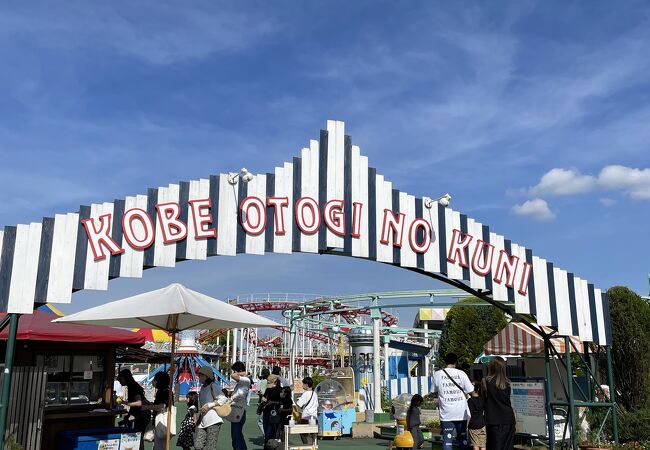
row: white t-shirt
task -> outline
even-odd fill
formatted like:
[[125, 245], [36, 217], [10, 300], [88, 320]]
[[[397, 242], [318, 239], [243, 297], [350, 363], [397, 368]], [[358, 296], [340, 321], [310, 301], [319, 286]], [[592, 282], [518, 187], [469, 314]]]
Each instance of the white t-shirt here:
[[219, 391], [219, 385], [213, 382], [206, 386], [202, 386], [199, 395], [199, 408], [206, 404], [210, 408], [207, 413], [204, 413], [200, 415], [201, 420], [198, 425], [198, 428], [206, 428], [216, 424], [223, 423], [223, 420], [213, 408], [217, 405], [223, 405], [227, 400], [225, 396]]
[[307, 419], [311, 417], [318, 417], [318, 397], [316, 393], [312, 390], [310, 391], [305, 391], [297, 401], [296, 404], [302, 408], [302, 418]]
[[439, 370], [434, 373], [433, 380], [433, 392], [438, 392], [440, 421], [455, 421], [466, 420], [470, 418], [465, 393], [471, 393], [474, 389], [473, 385], [466, 374], [461, 370], [453, 368], [445, 368], [446, 372], [454, 379], [459, 386], [463, 388], [463, 392], [450, 380], [443, 370]]

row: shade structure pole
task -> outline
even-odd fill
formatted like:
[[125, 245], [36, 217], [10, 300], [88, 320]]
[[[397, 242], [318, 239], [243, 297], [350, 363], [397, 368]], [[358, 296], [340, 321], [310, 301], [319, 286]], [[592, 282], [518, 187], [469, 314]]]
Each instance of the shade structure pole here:
[[230, 363], [232, 364], [236, 361], [237, 353], [237, 340], [238, 330], [239, 329], [235, 328], [232, 330], [233, 334], [233, 340], [232, 338], [233, 343]]
[[545, 364], [546, 381], [545, 379], [546, 403], [547, 426], [549, 442], [549, 450], [555, 450], [555, 435], [553, 411], [551, 403], [552, 395], [552, 385], [550, 355], [550, 350], [551, 342], [548, 336], [544, 335], [544, 342]]
[[[430, 360], [428, 356], [424, 356], [423, 362], [424, 366], [424, 370], [422, 374], [423, 375], [428, 377], [429, 376], [429, 372]], [[429, 335], [428, 333], [424, 335], [425, 337], [425, 345], [429, 347]], [[423, 322], [423, 328], [427, 330], [428, 330], [428, 322], [424, 321]]]
[[380, 317], [374, 317], [373, 319], [373, 382], [374, 386], [373, 393], [374, 413], [382, 413], [381, 400], [381, 385], [380, 362]]
[[567, 377], [568, 389], [569, 416], [570, 436], [570, 448], [577, 449], [576, 432], [576, 416], [575, 401], [573, 385], [573, 373], [571, 357], [570, 337], [566, 336], [564, 338]]
[[389, 380], [389, 341], [388, 336], [385, 336], [384, 345], [384, 379], [386, 383], [386, 386], [388, 386]]
[[613, 406], [611, 407], [612, 415], [612, 432], [614, 441], [618, 444], [619, 440], [618, 431], [618, 421], [616, 407], [616, 398], [614, 382], [612, 361], [611, 348], [611, 344], [606, 346], [607, 372], [608, 383], [610, 391], [610, 396], [609, 401]]
[[10, 327], [7, 342], [5, 360], [5, 366], [3, 375], [2, 392], [2, 397], [0, 401], [0, 449], [4, 449], [4, 443], [9, 401], [11, 382], [11, 377], [13, 369], [13, 364], [15, 349], [15, 344], [20, 314], [10, 313]]
[[166, 438], [166, 450], [170, 450], [170, 437], [171, 439], [170, 431], [172, 415], [173, 402], [173, 398], [174, 376], [175, 369], [174, 365], [175, 353], [176, 331], [172, 331], [172, 336], [170, 366], [170, 381], [168, 402], [167, 415]]
[[226, 343], [225, 352], [223, 353], [223, 357], [226, 363], [229, 361], [230, 351], [230, 330], [227, 330], [226, 333]]
[[295, 369], [296, 348], [297, 344], [296, 323], [295, 319], [293, 317], [293, 311], [292, 316], [290, 323], [290, 327], [289, 354], [289, 377], [291, 385], [294, 385], [296, 367]]
[[238, 360], [236, 357], [236, 360], [243, 361], [244, 349], [244, 335], [247, 330], [246, 328], [242, 328], [240, 331], [240, 343], [239, 352], [239, 356]]

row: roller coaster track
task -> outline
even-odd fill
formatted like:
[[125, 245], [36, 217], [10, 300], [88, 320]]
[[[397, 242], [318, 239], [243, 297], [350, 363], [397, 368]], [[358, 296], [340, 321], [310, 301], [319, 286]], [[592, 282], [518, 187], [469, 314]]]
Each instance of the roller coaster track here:
[[[362, 315], [370, 315], [371, 307], [361, 304], [374, 300], [381, 300], [415, 298], [429, 298], [429, 306], [445, 307], [452, 306], [455, 302], [448, 302], [442, 303], [434, 302], [434, 298], [445, 297], [459, 299], [471, 296], [465, 292], [454, 289], [403, 291], [370, 293], [346, 296], [328, 296], [304, 294], [251, 294], [230, 299], [229, 303], [237, 306], [247, 311], [256, 313], [266, 311], [280, 311], [284, 313], [288, 311], [297, 311], [304, 317], [319, 315], [340, 315], [349, 325], [359, 325], [358, 317]], [[391, 327], [397, 325], [398, 317], [384, 309], [381, 310], [383, 327]], [[199, 340], [205, 341], [224, 334], [227, 330], [213, 330], [200, 333]], [[324, 342], [329, 342], [326, 333], [311, 331], [305, 331], [305, 336]], [[419, 302], [410, 304], [397, 304], [383, 305], [381, 308], [411, 306], [428, 306], [426, 303]], [[281, 331], [286, 331], [286, 327], [276, 327]]]

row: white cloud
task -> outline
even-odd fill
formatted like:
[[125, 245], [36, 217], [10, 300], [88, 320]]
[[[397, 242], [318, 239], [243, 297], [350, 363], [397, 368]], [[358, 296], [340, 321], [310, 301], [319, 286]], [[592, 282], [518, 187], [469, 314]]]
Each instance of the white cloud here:
[[614, 190], [619, 190], [623, 191], [631, 197], [637, 199], [650, 200], [650, 168], [642, 169], [634, 168], [618, 165], [611, 165], [603, 168], [600, 173], [598, 179], [598, 184], [605, 189]]
[[531, 200], [526, 201], [522, 204], [513, 205], [512, 212], [515, 214], [521, 216], [527, 216], [540, 221], [546, 221], [553, 220], [557, 215], [551, 211], [546, 201], [542, 199], [536, 198]]
[[589, 192], [595, 188], [596, 184], [596, 180], [594, 176], [580, 174], [577, 170], [571, 169], [553, 168], [542, 176], [541, 180], [537, 185], [530, 189], [530, 194], [535, 196], [544, 195], [571, 195]]

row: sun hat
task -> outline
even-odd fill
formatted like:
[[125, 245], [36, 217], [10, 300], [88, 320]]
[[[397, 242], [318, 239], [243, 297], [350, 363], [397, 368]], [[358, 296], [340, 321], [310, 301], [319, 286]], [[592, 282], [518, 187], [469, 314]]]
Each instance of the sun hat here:
[[208, 366], [203, 366], [199, 369], [198, 373], [206, 376], [207, 378], [214, 379], [214, 374], [212, 368], [211, 368]]

